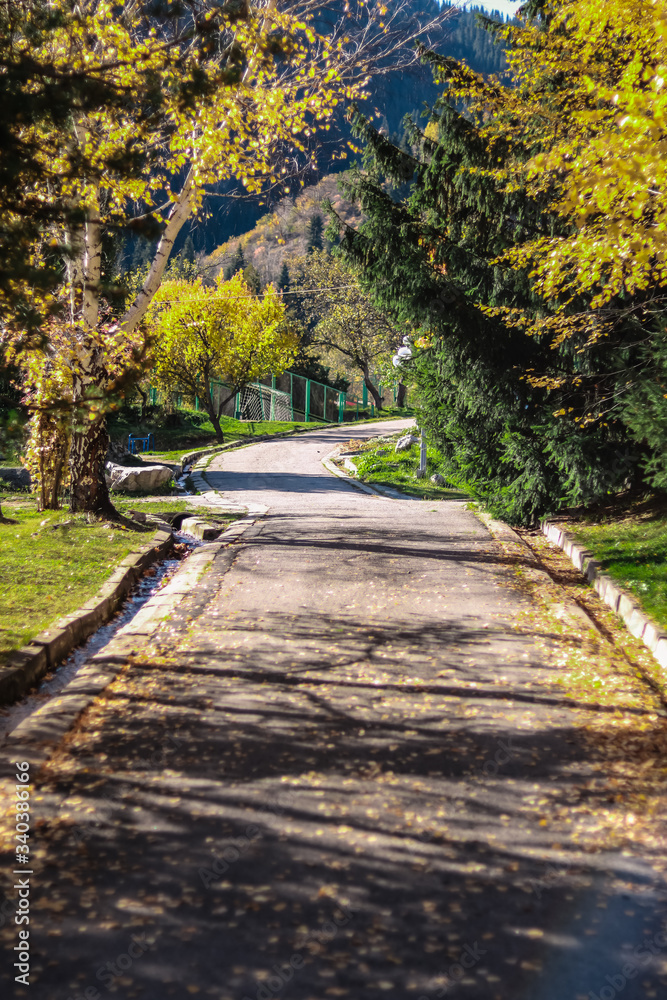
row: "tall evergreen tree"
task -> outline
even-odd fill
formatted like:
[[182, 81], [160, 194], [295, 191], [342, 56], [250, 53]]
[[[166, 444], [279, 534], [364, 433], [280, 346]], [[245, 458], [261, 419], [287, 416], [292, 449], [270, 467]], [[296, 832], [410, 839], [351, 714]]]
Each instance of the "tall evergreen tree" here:
[[239, 242], [235, 253], [230, 264], [227, 267], [224, 272], [225, 280], [229, 280], [239, 271], [243, 271], [246, 266], [245, 256], [242, 243]]
[[280, 292], [287, 292], [290, 288], [290, 275], [288, 265], [286, 261], [284, 261], [279, 275], [277, 287]]
[[[444, 89], [425, 131], [409, 121], [410, 150], [399, 149], [358, 115], [355, 126], [366, 142], [365, 170], [354, 170], [346, 188], [359, 201], [367, 219], [357, 232], [343, 227], [343, 253], [363, 267], [364, 279], [380, 303], [422, 332], [414, 365], [424, 407], [423, 420], [445, 454], [448, 477], [514, 522], [530, 522], [563, 504], [593, 500], [624, 484], [637, 468], [623, 421], [601, 415], [600, 399], [618, 384], [617, 372], [637, 360], [630, 317], [617, 324], [613, 343], [588, 343], [585, 329], [559, 339], [546, 325], [533, 330], [530, 324], [553, 313], [554, 306], [532, 287], [529, 265], [512, 266], [506, 255], [528, 239], [545, 241], [569, 232], [571, 223], [557, 212], [559, 186], [530, 183], [527, 166], [535, 155], [554, 142], [554, 134], [570, 129], [572, 107], [596, 107], [597, 93], [576, 87], [556, 59], [545, 58], [545, 46], [564, 57], [566, 26], [550, 34], [554, 4], [533, 2], [523, 25], [502, 28], [502, 36], [517, 55], [514, 88], [482, 77], [460, 62], [424, 53]], [[620, 39], [605, 43], [621, 58], [624, 42]], [[492, 35], [501, 28], [484, 18]]]
[[308, 228], [308, 232], [307, 253], [311, 253], [323, 250], [324, 248], [323, 234], [324, 228], [324, 222], [322, 216], [318, 213], [311, 218]]

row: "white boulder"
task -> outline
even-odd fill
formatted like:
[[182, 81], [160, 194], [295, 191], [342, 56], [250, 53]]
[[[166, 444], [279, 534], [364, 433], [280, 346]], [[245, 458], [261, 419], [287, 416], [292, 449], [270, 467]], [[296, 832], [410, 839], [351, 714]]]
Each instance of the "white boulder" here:
[[408, 450], [415, 444], [419, 444], [419, 437], [412, 434], [406, 434], [398, 440], [395, 447], [395, 451], [398, 452]]
[[447, 485], [447, 481], [445, 477], [438, 473], [436, 473], [430, 477], [432, 483], [438, 486], [443, 486]]
[[146, 465], [138, 467], [126, 467], [117, 465], [113, 463], [106, 463], [105, 474], [107, 484], [111, 490], [133, 492], [152, 491], [170, 482], [172, 478], [172, 471], [169, 467], [162, 465]]

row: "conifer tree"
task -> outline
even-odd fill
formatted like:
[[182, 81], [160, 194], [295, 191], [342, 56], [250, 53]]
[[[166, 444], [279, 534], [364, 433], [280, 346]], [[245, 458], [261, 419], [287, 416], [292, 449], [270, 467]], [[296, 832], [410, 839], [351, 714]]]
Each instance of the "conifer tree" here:
[[307, 253], [322, 251], [324, 247], [323, 236], [324, 225], [322, 216], [318, 213], [311, 218], [308, 228], [308, 232]]
[[277, 285], [279, 292], [287, 292], [290, 288], [290, 275], [288, 265], [286, 261], [284, 261], [282, 266]]
[[[582, 46], [571, 17], [553, 30], [556, 4], [536, 1], [524, 7], [524, 23], [502, 27], [485, 18], [487, 29], [505, 39], [514, 73], [513, 87], [474, 74], [465, 64], [426, 53], [443, 91], [425, 131], [408, 121], [409, 149], [399, 149], [358, 114], [355, 127], [366, 143], [365, 169], [352, 172], [347, 191], [359, 201], [367, 219], [357, 232], [341, 225], [343, 254], [363, 268], [364, 279], [378, 302], [422, 332], [413, 366], [424, 404], [424, 421], [446, 455], [449, 477], [513, 522], [530, 522], [565, 503], [589, 502], [626, 483], [638, 470], [627, 428], [619, 412], [610, 415], [603, 402], [617, 391], [625, 370], [638, 363], [637, 316], [630, 310], [615, 321], [613, 338], [597, 342], [582, 325], [561, 336], [560, 302], [551, 302], [531, 280], [531, 261], [511, 256], [518, 246], [565, 238], [571, 231], [570, 218], [559, 209], [563, 183], [551, 175], [549, 184], [530, 181], [533, 158], [568, 134], [574, 151], [589, 138], [571, 111], [598, 113], [599, 91], [586, 89], [586, 61], [577, 61]], [[611, 80], [629, 54], [624, 39], [606, 37], [596, 68]], [[593, 298], [593, 288], [563, 311], [584, 313]]]
[[243, 278], [246, 285], [253, 295], [259, 295], [261, 291], [262, 285], [260, 274], [252, 263], [248, 263], [243, 269]]

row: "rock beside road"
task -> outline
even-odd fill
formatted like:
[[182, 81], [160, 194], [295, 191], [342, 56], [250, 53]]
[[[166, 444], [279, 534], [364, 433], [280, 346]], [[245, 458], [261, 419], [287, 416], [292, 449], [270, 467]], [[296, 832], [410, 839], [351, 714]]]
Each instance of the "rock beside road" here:
[[395, 452], [401, 452], [409, 449], [415, 444], [419, 444], [419, 437], [412, 434], [407, 434], [397, 440], [395, 447]]
[[144, 465], [140, 467], [125, 467], [108, 462], [105, 468], [105, 475], [107, 484], [111, 490], [132, 492], [149, 491], [165, 485], [172, 480], [172, 471], [169, 467], [162, 465]]

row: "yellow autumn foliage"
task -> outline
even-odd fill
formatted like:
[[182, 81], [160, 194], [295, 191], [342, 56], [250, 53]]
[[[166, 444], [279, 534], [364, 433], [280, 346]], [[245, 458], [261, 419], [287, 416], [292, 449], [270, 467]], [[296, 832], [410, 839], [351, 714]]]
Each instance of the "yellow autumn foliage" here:
[[[539, 150], [509, 183], [524, 178], [534, 193], [557, 191], [553, 210], [569, 228], [569, 233], [525, 241], [504, 257], [516, 266], [530, 266], [535, 289], [545, 299], [555, 301], [562, 312], [584, 295], [592, 311], [604, 311], [616, 297], [637, 295], [665, 282], [667, 269], [667, 3], [663, 0], [566, 0], [547, 4], [548, 27], [532, 26], [535, 45], [510, 54], [509, 60], [518, 82], [517, 102], [532, 91], [532, 100], [516, 119], [521, 128], [532, 114], [540, 123]], [[568, 81], [557, 92], [550, 107], [537, 83], [551, 78]], [[590, 336], [593, 341], [606, 329], [603, 324], [590, 323]]]

